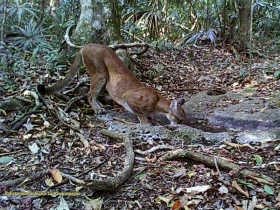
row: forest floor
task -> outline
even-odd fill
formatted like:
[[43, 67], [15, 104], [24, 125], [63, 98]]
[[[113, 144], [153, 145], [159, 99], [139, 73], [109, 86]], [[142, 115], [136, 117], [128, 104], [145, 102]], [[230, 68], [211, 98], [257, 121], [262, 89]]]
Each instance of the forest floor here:
[[[85, 140], [77, 132], [62, 124], [55, 114], [44, 106], [39, 108], [15, 123], [27, 110], [32, 110], [35, 105], [25, 105], [17, 110], [0, 112], [0, 209], [139, 209], [170, 209], [174, 210], [185, 209], [225, 209], [229, 210], [266, 209], [280, 209], [280, 140], [251, 143], [244, 147], [225, 144], [217, 145], [190, 145], [188, 141], [175, 141], [172, 137], [168, 139], [148, 140], [143, 139], [133, 140], [133, 150], [145, 151], [163, 144], [172, 146], [176, 149], [193, 151], [208, 157], [218, 156], [240, 166], [242, 170], [246, 169], [268, 176], [276, 181], [276, 184], [259, 178], [220, 169], [219, 166], [211, 167], [202, 162], [190, 160], [179, 160], [165, 161], [161, 158], [169, 150], [160, 150], [144, 153], [136, 153], [132, 174], [127, 181], [114, 192], [109, 190], [99, 191], [75, 182], [74, 177], [80, 180], [103, 179], [116, 176], [123, 169], [125, 153], [123, 142], [117, 139], [106, 137], [99, 132], [103, 129], [108, 129], [110, 124], [95, 117], [84, 96], [68, 112], [66, 118], [71, 118], [75, 124], [88, 133]], [[254, 91], [254, 97], [274, 98], [275, 106], [280, 106], [280, 83], [276, 78], [280, 68], [279, 43], [268, 42], [257, 49], [261, 56], [254, 54], [252, 59], [236, 53], [233, 48], [201, 48], [195, 47], [178, 50], [149, 50], [145, 56], [135, 59], [137, 76], [143, 82], [155, 88], [170, 99], [194, 94], [217, 86], [229, 92], [237, 90]], [[25, 90], [36, 91], [36, 85], [45, 79], [47, 72], [37, 66], [30, 66], [8, 76], [14, 83], [13, 89], [1, 76], [0, 85], [6, 89], [1, 91], [0, 102], [7, 101], [11, 98], [23, 98]], [[67, 92], [68, 99], [51, 98], [49, 103], [56, 107], [65, 108], [69, 100], [82, 93]], [[123, 108], [113, 103], [110, 109], [119, 112], [126, 112]], [[61, 76], [60, 71], [47, 80], [52, 83]], [[76, 79], [71, 84], [70, 90], [80, 81]], [[10, 125], [21, 124], [15, 129]], [[30, 104], [32, 97], [25, 103]]]

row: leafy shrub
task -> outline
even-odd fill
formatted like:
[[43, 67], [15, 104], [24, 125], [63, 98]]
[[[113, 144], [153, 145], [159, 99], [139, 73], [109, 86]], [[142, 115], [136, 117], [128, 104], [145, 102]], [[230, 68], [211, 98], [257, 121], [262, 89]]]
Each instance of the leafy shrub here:
[[178, 45], [182, 45], [191, 43], [196, 44], [216, 44], [217, 40], [217, 38], [216, 31], [212, 29], [208, 29], [210, 30], [202, 30], [204, 31], [190, 33], [185, 36], [180, 40]]
[[274, 6], [273, 4], [265, 2], [257, 1], [254, 5], [254, 20], [255, 18], [254, 24], [254, 28], [259, 34], [264, 35], [271, 37], [278, 36], [280, 33], [280, 10], [279, 6]]
[[12, 41], [13, 39], [15, 45], [23, 49], [24, 50], [33, 50], [35, 47], [43, 42], [46, 42], [45, 37], [43, 33], [43, 30], [35, 24], [33, 20], [31, 20], [31, 21], [26, 24], [25, 24], [24, 28], [17, 26], [14, 27], [18, 30], [17, 32], [18, 36], [12, 38]]

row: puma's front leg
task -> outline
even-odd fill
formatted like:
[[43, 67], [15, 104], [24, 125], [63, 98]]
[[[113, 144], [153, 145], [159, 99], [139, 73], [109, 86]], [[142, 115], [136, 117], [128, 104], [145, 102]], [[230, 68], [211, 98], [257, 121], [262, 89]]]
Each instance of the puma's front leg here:
[[141, 124], [149, 124], [148, 117], [146, 115], [142, 114], [137, 114], [137, 116]]
[[101, 91], [106, 83], [106, 79], [104, 76], [103, 78], [91, 77], [90, 88], [90, 90], [87, 96], [88, 96], [88, 100], [91, 106], [95, 113], [95, 114], [99, 114], [104, 113], [106, 112], [104, 108], [101, 106], [103, 106], [101, 102], [98, 101], [98, 96]]
[[89, 92], [87, 98], [88, 96], [88, 100], [91, 106], [95, 113], [95, 114], [99, 114], [104, 113], [106, 112], [104, 108], [103, 109], [102, 105], [93, 94]]

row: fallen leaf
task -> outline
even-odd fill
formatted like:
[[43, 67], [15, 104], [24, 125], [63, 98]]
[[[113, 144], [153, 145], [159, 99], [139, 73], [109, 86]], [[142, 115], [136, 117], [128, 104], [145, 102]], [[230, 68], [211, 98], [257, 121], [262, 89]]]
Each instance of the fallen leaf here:
[[173, 205], [171, 210], [185, 210], [185, 209], [181, 202], [179, 201], [181, 200], [176, 200]]
[[65, 200], [61, 195], [60, 198], [60, 203], [58, 207], [56, 208], [59, 210], [69, 210], [69, 207]]
[[248, 192], [246, 192], [240, 187], [236, 181], [233, 181], [232, 183], [232, 187], [236, 188], [239, 192], [243, 194], [248, 198], [249, 198], [249, 196]]
[[254, 155], [254, 159], [255, 161], [258, 166], [262, 165], [263, 161], [261, 156], [257, 155]]
[[156, 203], [161, 203], [162, 201], [166, 203], [166, 205], [168, 205], [171, 199], [168, 198], [163, 196], [157, 196], [159, 197], [155, 198]]
[[36, 143], [32, 143], [34, 144], [28, 146], [28, 147], [33, 154], [39, 153], [38, 152], [40, 149]]
[[51, 169], [50, 172], [51, 173], [53, 178], [56, 182], [61, 183], [62, 181], [62, 176], [61, 172], [57, 169]]
[[276, 200], [280, 202], [280, 193], [278, 193], [278, 195], [276, 199]]
[[14, 158], [10, 156], [2, 156], [4, 157], [0, 157], [0, 164], [5, 164], [9, 163], [9, 162], [14, 160]]
[[209, 185], [205, 185], [201, 186], [198, 186], [194, 187], [186, 188], [187, 193], [193, 193], [196, 192], [194, 193], [204, 192], [211, 188], [211, 186]]
[[172, 177], [177, 178], [177, 177], [181, 177], [186, 175], [186, 170], [184, 169], [182, 170], [181, 170], [175, 173]]
[[22, 125], [27, 129], [27, 132], [33, 129], [34, 125], [32, 123], [28, 122], [28, 123]]
[[89, 202], [84, 203], [85, 207], [85, 210], [101, 210], [103, 202], [103, 199], [99, 198], [92, 200], [87, 201]]
[[227, 194], [228, 192], [228, 188], [226, 186], [222, 185], [218, 190], [221, 194]]
[[50, 123], [48, 121], [44, 121], [43, 125], [46, 127], [50, 127]]
[[273, 188], [268, 185], [264, 185], [264, 188], [265, 192], [269, 194], [270, 195], [274, 195], [274, 191]]
[[49, 187], [54, 186], [53, 180], [51, 179], [45, 179], [45, 184]]

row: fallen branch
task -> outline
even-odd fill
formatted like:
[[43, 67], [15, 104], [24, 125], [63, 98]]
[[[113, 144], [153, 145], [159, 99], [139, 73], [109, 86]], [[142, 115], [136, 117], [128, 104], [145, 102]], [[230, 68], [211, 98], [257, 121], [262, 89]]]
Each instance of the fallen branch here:
[[68, 178], [70, 180], [79, 184], [83, 184], [82, 185], [86, 183], [82, 180], [74, 177], [68, 174], [62, 172], [61, 175], [64, 177]]
[[41, 179], [44, 176], [48, 174], [49, 174], [49, 170], [36, 174], [32, 174], [27, 177], [22, 177], [17, 179], [11, 180], [0, 182], [0, 187], [11, 187], [19, 185], [28, 181], [32, 181]]
[[64, 112], [67, 112], [73, 105], [74, 104], [78, 101], [79, 101], [86, 97], [86, 95], [81, 95], [83, 96], [78, 96], [74, 98], [73, 98], [69, 101], [64, 109]]
[[113, 119], [120, 122], [130, 125], [136, 125], [137, 123], [130, 122], [120, 118], [116, 117], [113, 118]]
[[16, 131], [27, 121], [31, 114], [37, 113], [38, 111], [43, 105], [40, 103], [38, 95], [33, 91], [25, 91], [24, 94], [26, 96], [31, 96], [35, 99], [35, 103], [37, 105], [31, 110], [25, 113], [18, 118], [14, 121], [11, 123], [12, 127], [11, 129], [7, 130], [6, 129], [6, 134], [1, 138], [6, 138], [10, 136], [10, 134], [15, 132]]
[[[12, 187], [18, 185], [20, 185], [26, 182], [31, 181], [38, 180], [42, 178], [44, 176], [50, 174], [50, 171], [49, 170], [36, 174], [31, 175], [27, 177], [17, 178], [19, 179], [10, 180], [2, 182], [0, 182], [0, 187]], [[67, 174], [63, 173], [62, 172], [62, 176], [67, 178], [79, 184], [84, 184], [86, 183], [82, 180], [76, 178]]]
[[[53, 106], [49, 106], [51, 107], [47, 107], [52, 110], [53, 110], [58, 118], [62, 124], [71, 129], [79, 133], [84, 134], [84, 132], [80, 129], [71, 125], [65, 121], [64, 117], [60, 114], [62, 113], [58, 111], [60, 110], [55, 109]], [[70, 121], [73, 121], [71, 118]]]
[[158, 150], [167, 149], [174, 149], [174, 147], [169, 145], [159, 145], [154, 147], [153, 147], [148, 150], [144, 151], [140, 150], [135, 150], [135, 154], [136, 153], [143, 155], [147, 155], [146, 154], [154, 152]]
[[[80, 129], [71, 125], [66, 122], [65, 117], [62, 116], [63, 110], [59, 110], [55, 108], [54, 107], [54, 106], [47, 103], [44, 98], [39, 92], [38, 94], [39, 98], [40, 98], [50, 111], [51, 111], [56, 114], [57, 118], [59, 119], [62, 124], [71, 129], [79, 133], [84, 134], [84, 132]], [[74, 121], [72, 120], [70, 119], [70, 121]]]
[[[143, 51], [146, 52], [146, 51], [150, 46], [149, 44], [145, 43], [127, 43], [125, 44], [114, 44], [107, 46], [114, 50], [121, 48], [127, 48], [140, 47], [144, 47], [147, 48]], [[66, 30], [64, 37], [65, 40], [68, 45], [74, 48], [78, 48], [79, 49], [83, 47], [84, 45], [83, 46], [79, 46], [71, 42], [69, 35], [69, 32], [72, 26], [74, 26], [75, 25], [70, 25]], [[143, 53], [142, 51], [141, 53]]]
[[229, 142], [225, 141], [222, 143], [224, 144], [234, 148], [241, 149], [248, 149], [246, 148], [254, 149], [251, 145], [247, 144], [242, 144], [244, 145]]
[[235, 164], [230, 161], [220, 157], [215, 156], [209, 157], [209, 155], [204, 155], [200, 153], [190, 151], [186, 150], [179, 149], [177, 150], [168, 152], [163, 156], [160, 158], [165, 161], [169, 160], [182, 159], [191, 159], [195, 161], [197, 161], [209, 166], [214, 167], [215, 167], [215, 158], [219, 167], [226, 170], [231, 170], [237, 174], [238, 173], [248, 177], [260, 177], [266, 180], [267, 180], [267, 184], [271, 185], [275, 185], [276, 181], [273, 179], [265, 175], [258, 174], [249, 170], [245, 169], [244, 169], [236, 164]]
[[82, 85], [89, 82], [90, 80], [90, 78], [88, 77], [82, 77], [78, 83], [76, 84], [74, 88], [70, 89], [71, 90], [64, 91], [64, 94], [66, 94], [70, 92], [74, 92]]
[[23, 125], [24, 122], [26, 122], [30, 115], [33, 114], [38, 113], [38, 110], [42, 108], [42, 104], [39, 104], [39, 105], [35, 107], [31, 110], [25, 113], [18, 118], [10, 124], [13, 126], [12, 130], [16, 130]]

